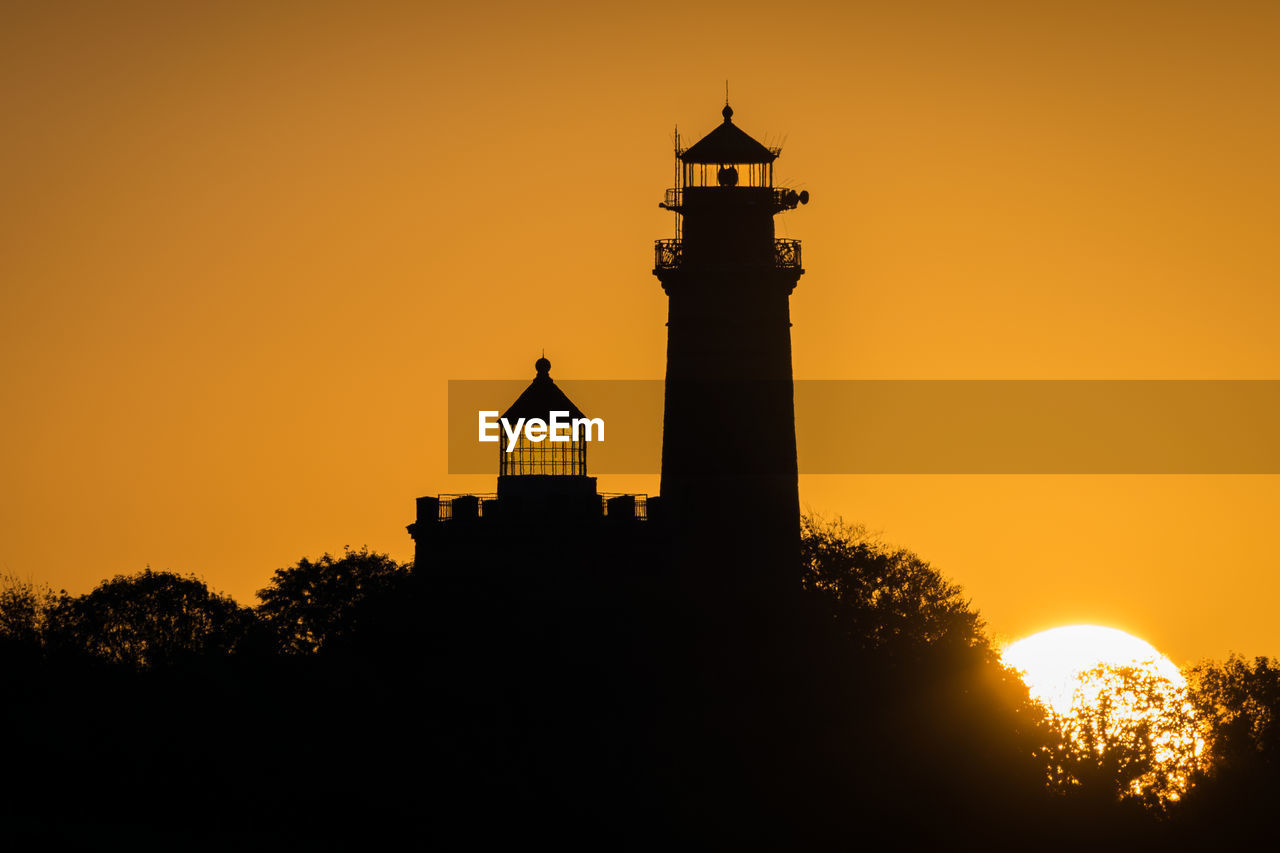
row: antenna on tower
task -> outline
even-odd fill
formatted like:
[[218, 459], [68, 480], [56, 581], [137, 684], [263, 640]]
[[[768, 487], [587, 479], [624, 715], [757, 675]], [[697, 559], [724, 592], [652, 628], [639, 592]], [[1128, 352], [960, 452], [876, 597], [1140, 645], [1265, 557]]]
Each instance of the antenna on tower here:
[[682, 191], [683, 183], [681, 175], [681, 165], [680, 158], [681, 150], [678, 123], [674, 127], [674, 154], [673, 161], [674, 183], [674, 191], [673, 206], [675, 238], [681, 239], [681, 220], [679, 207], [682, 202]]
[[727, 106], [729, 103], [729, 82], [726, 78], [725, 85], [725, 105]]

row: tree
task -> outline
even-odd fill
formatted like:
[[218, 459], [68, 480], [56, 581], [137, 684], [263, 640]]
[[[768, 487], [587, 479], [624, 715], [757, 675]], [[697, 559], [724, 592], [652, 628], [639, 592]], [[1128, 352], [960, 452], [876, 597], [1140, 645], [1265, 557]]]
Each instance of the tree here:
[[1077, 790], [1106, 798], [1135, 797], [1155, 807], [1181, 798], [1203, 759], [1204, 742], [1186, 687], [1146, 667], [1102, 664], [1080, 675], [1069, 712], [1052, 716], [1060, 734], [1051, 763], [1051, 783], [1061, 791]]
[[831, 605], [831, 615], [862, 648], [888, 653], [903, 652], [939, 643], [952, 643], [974, 648], [986, 646], [982, 621], [960, 589], [914, 553], [904, 549], [887, 547], [871, 538], [861, 526], [807, 516], [802, 521], [802, 587], [818, 594]]
[[1197, 774], [1194, 788], [1179, 806], [1176, 816], [1191, 834], [1199, 833], [1200, 848], [1237, 849], [1274, 847], [1274, 808], [1280, 796], [1280, 666], [1265, 656], [1250, 661], [1233, 654], [1224, 663], [1205, 662], [1192, 669], [1189, 680], [1191, 700], [1206, 730], [1208, 759]]
[[42, 643], [48, 625], [49, 615], [59, 599], [47, 585], [37, 585], [29, 581], [24, 581], [12, 575], [0, 576], [0, 637], [9, 642], [34, 647]]
[[252, 612], [239, 606], [230, 598], [211, 591], [202, 580], [166, 571], [155, 572], [148, 568], [133, 576], [119, 576], [104, 582], [89, 593], [78, 597], [62, 596], [48, 614], [48, 639], [56, 648], [74, 648], [110, 662], [145, 668], [177, 662], [195, 655], [230, 652], [244, 634], [252, 618]]
[[856, 807], [865, 826], [891, 826], [914, 819], [919, 802], [911, 794], [928, 795], [934, 825], [956, 831], [980, 832], [1006, 846], [1016, 844], [1042, 811], [1046, 797], [1045, 758], [1052, 736], [1041, 707], [1030, 699], [1027, 688], [1015, 672], [1004, 667], [984, 632], [983, 622], [959, 588], [914, 552], [878, 543], [860, 526], [805, 517], [802, 524], [802, 583], [813, 623], [827, 626], [826, 636], [811, 639], [803, 666], [816, 672], [820, 680], [807, 729], [813, 730], [824, 755], [842, 755], [851, 778], [832, 783], [830, 790], [839, 792], [831, 807], [848, 811]]
[[261, 603], [257, 611], [272, 633], [279, 648], [286, 653], [311, 654], [352, 638], [370, 604], [394, 592], [409, 578], [409, 566], [398, 564], [387, 555], [369, 551], [366, 547], [358, 551], [347, 549], [339, 559], [327, 554], [315, 561], [304, 558], [295, 566], [277, 570], [270, 585], [257, 593]]
[[1210, 735], [1209, 746], [1215, 767], [1222, 769], [1269, 766], [1273, 772], [1280, 770], [1280, 681], [1280, 669], [1268, 657], [1257, 657], [1252, 664], [1236, 654], [1223, 663], [1204, 662], [1192, 670], [1192, 700]]

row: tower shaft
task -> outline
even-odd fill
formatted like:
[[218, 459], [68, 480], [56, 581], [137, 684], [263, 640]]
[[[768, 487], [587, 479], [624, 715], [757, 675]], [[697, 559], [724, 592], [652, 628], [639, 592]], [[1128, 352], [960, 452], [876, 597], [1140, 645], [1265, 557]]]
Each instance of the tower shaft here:
[[[798, 195], [771, 187], [773, 153], [730, 124], [728, 108], [724, 125], [682, 155], [684, 185], [669, 193], [667, 206], [680, 216], [682, 239], [658, 242], [655, 271], [669, 299], [667, 361], [661, 483], [662, 511], [675, 533], [677, 547], [693, 564], [690, 569], [719, 585], [720, 580], [770, 597], [795, 586], [799, 554], [799, 510], [790, 331], [789, 297], [801, 274], [798, 241], [775, 239], [773, 215], [796, 204]], [[717, 166], [716, 185], [696, 185], [702, 159]], [[737, 163], [753, 164], [743, 154], [760, 160], [751, 169], [752, 185], [738, 186]]]

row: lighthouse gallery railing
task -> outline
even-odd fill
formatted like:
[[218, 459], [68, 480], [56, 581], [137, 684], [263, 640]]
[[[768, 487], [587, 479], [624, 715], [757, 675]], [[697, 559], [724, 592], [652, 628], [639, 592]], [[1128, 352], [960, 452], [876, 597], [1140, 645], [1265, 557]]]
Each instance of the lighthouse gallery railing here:
[[[655, 242], [655, 268], [659, 270], [668, 270], [679, 269], [683, 263], [683, 243], [681, 239], [660, 239]], [[798, 240], [777, 238], [774, 245], [774, 259], [775, 267], [781, 269], [801, 269], [801, 242]]]

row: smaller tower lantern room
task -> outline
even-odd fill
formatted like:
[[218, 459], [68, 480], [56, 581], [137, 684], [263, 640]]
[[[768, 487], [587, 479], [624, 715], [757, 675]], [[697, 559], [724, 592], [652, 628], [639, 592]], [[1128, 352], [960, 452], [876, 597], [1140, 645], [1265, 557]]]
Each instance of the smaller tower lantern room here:
[[[550, 434], [537, 442], [532, 441], [522, 429], [515, 447], [508, 453], [506, 441], [498, 442], [498, 494], [514, 491], [528, 493], [547, 489], [558, 492], [577, 483], [594, 489], [594, 484], [586, 474], [586, 435], [568, 433], [568, 441], [550, 441]], [[550, 378], [552, 363], [544, 356], [534, 362], [535, 378], [502, 416], [510, 425], [524, 419], [526, 423], [535, 418], [549, 425], [553, 412], [568, 412], [560, 418], [569, 422], [587, 417]]]

